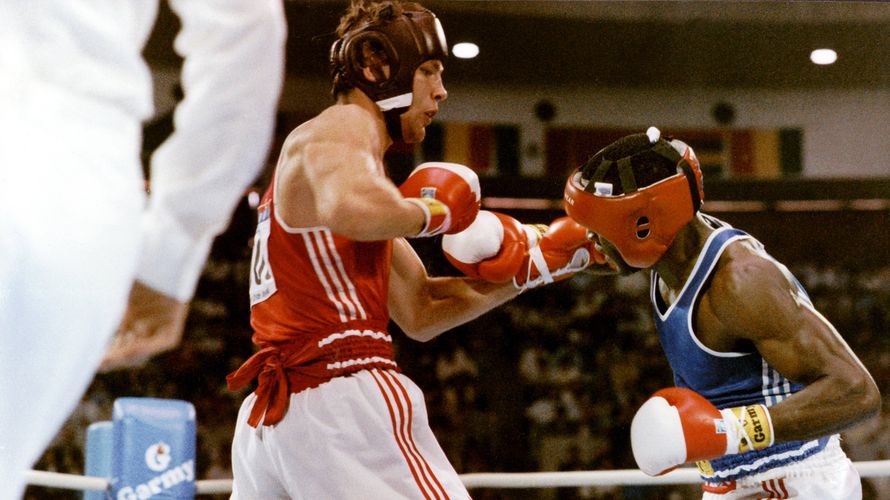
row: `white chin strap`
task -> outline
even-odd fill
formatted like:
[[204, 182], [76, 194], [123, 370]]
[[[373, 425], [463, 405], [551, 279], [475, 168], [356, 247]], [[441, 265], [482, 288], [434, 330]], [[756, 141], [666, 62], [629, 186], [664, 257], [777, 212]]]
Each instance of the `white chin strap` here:
[[410, 107], [414, 95], [410, 92], [375, 102], [383, 112], [398, 108]]

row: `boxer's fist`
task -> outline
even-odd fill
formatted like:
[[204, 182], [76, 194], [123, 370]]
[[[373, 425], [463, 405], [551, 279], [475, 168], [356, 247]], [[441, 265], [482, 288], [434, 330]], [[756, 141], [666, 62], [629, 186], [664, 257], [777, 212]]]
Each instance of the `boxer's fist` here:
[[526, 258], [528, 249], [536, 245], [542, 231], [536, 226], [528, 226], [505, 214], [481, 210], [473, 223], [465, 230], [455, 234], [443, 236], [442, 247], [447, 260], [465, 275], [496, 283], [510, 281], [518, 273]]
[[682, 464], [763, 448], [772, 445], [774, 441], [772, 426], [767, 408], [760, 404], [719, 410], [699, 394], [685, 388], [669, 388], [658, 391], [639, 408], [631, 424], [631, 441], [634, 457], [640, 469], [650, 475], [663, 474]]
[[594, 248], [594, 244], [587, 236], [587, 230], [569, 217], [560, 217], [552, 222], [542, 236], [538, 245], [530, 247], [524, 263], [514, 278], [514, 284], [521, 290], [525, 290], [571, 277], [575, 273], [594, 263], [606, 265], [606, 258]]
[[425, 217], [424, 228], [414, 237], [423, 237], [456, 233], [468, 227], [474, 220], [480, 209], [481, 190], [478, 177], [472, 169], [456, 163], [434, 162], [426, 162], [416, 167], [399, 188], [403, 196], [409, 201], [417, 205], [424, 211]]

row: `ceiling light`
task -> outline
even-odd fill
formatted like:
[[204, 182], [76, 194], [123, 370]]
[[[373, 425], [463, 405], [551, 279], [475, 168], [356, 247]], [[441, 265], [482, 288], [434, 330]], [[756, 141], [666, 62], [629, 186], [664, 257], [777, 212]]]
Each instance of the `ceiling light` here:
[[455, 44], [452, 48], [452, 52], [455, 57], [462, 59], [471, 59], [476, 57], [479, 53], [479, 48], [476, 44], [468, 42], [462, 42]]
[[834, 63], [837, 59], [837, 54], [834, 50], [830, 49], [816, 49], [811, 52], [810, 57], [811, 61], [816, 64], [821, 65], [829, 65]]

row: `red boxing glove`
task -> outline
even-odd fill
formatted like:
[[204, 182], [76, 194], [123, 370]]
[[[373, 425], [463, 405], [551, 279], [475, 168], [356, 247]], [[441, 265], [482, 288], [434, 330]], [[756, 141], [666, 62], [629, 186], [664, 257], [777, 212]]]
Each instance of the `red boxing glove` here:
[[566, 215], [553, 221], [543, 235], [538, 245], [531, 247], [519, 271], [514, 278], [514, 285], [522, 291], [571, 277], [575, 273], [582, 270], [593, 263], [606, 264], [606, 258], [594, 248], [594, 244], [587, 236], [587, 229]]
[[688, 462], [704, 460], [768, 447], [774, 443], [773, 428], [767, 408], [760, 404], [719, 410], [698, 393], [685, 388], [669, 388], [658, 391], [639, 408], [631, 424], [631, 441], [634, 457], [641, 470], [650, 475], [660, 475]]
[[497, 283], [509, 281], [518, 273], [527, 256], [528, 249], [536, 244], [541, 235], [540, 230], [534, 226], [524, 225], [512, 217], [500, 213], [481, 210], [473, 223], [464, 231], [451, 235], [444, 235], [442, 242], [442, 248], [448, 261], [467, 276], [478, 278]]
[[478, 176], [472, 169], [456, 163], [434, 162], [426, 162], [416, 167], [399, 189], [404, 197], [421, 208], [425, 215], [424, 227], [414, 238], [456, 233], [465, 229], [475, 220], [480, 208], [481, 191]]

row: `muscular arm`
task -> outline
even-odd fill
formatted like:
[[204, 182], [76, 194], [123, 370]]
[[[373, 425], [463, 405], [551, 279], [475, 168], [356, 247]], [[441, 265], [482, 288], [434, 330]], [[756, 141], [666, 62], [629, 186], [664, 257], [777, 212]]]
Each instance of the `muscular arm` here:
[[328, 226], [333, 232], [358, 241], [384, 240], [417, 234], [424, 224], [424, 213], [415, 205], [405, 201], [397, 189], [385, 175], [378, 151], [382, 149], [376, 140], [375, 125], [370, 114], [357, 106], [343, 105], [330, 108], [315, 119], [292, 133], [285, 145], [277, 183], [280, 214], [291, 227]]
[[787, 378], [808, 385], [804, 389], [769, 409], [777, 441], [809, 439], [837, 432], [873, 415], [880, 409], [880, 395], [872, 377], [833, 326], [799, 294], [789, 273], [743, 243], [727, 252], [707, 294], [709, 307], [726, 334], [737, 339], [750, 339], [768, 363]]
[[392, 270], [390, 274], [389, 297], [390, 316], [410, 338], [421, 341], [427, 341], [448, 330], [471, 320], [515, 297], [519, 292], [511, 282], [496, 284], [477, 279], [462, 277], [429, 277], [420, 259], [405, 239], [398, 239], [394, 241]]

